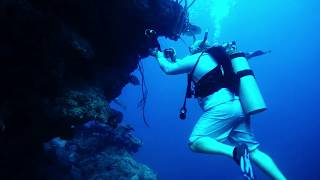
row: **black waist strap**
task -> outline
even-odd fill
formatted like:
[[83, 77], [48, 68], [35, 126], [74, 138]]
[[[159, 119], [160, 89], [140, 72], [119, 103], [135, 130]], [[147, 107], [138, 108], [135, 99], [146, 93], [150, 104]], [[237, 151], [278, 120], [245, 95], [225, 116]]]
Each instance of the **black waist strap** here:
[[213, 69], [206, 74], [196, 83], [195, 84], [195, 97], [205, 97], [219, 90], [224, 87], [226, 87], [223, 75], [221, 70], [221, 66], [219, 65]]
[[240, 80], [241, 77], [242, 79], [242, 77], [250, 75], [254, 76], [254, 74], [252, 70], [241, 70], [243, 71], [239, 71], [236, 75], [238, 80]]

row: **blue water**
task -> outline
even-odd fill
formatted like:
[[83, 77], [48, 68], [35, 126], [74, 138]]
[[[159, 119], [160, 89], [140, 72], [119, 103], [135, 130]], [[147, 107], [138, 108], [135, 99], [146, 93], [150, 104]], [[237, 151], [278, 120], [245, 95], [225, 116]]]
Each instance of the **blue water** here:
[[[260, 149], [271, 156], [288, 179], [302, 179], [315, 180], [320, 179], [319, 165], [320, 129], [319, 107], [320, 99], [319, 71], [320, 63], [319, 52], [320, 34], [320, 21], [319, 8], [320, 2], [313, 0], [304, 1], [300, 0], [258, 0], [237, 0], [230, 8], [228, 13], [220, 22], [220, 34], [215, 36], [219, 42], [236, 40], [240, 49], [247, 51], [259, 49], [266, 50], [272, 50], [271, 54], [256, 58], [250, 61], [251, 66], [254, 70], [261, 90], [268, 106], [268, 111], [255, 115], [252, 119], [253, 128], [256, 136], [261, 144]], [[124, 114], [124, 123], [132, 125], [135, 129], [135, 135], [141, 138], [145, 144], [135, 156], [137, 160], [148, 165], [157, 172], [161, 180], [197, 180], [224, 179], [231, 180], [242, 179], [239, 169], [235, 163], [226, 157], [193, 153], [188, 149], [187, 141], [193, 127], [201, 113], [196, 100], [188, 100], [188, 118], [184, 121], [179, 120], [178, 113], [184, 98], [186, 83], [186, 75], [167, 76], [161, 71], [155, 59], [147, 58], [142, 61], [145, 71], [145, 76], [149, 94], [146, 109], [146, 115], [152, 127], [148, 128], [143, 124], [141, 113], [137, 107], [137, 103], [141, 97], [140, 87], [127, 85], [119, 99], [127, 106], [127, 110], [121, 110]], [[211, 0], [199, 0], [192, 11], [199, 13], [191, 18], [193, 22], [204, 28], [209, 28], [209, 40], [214, 41], [213, 36], [215, 32], [214, 24], [208, 16], [208, 11], [202, 3]], [[179, 58], [187, 55], [187, 49], [183, 43], [161, 39], [162, 47], [175, 47]], [[257, 179], [270, 179], [255, 167]], [[185, 37], [186, 42], [191, 43], [191, 38]], [[113, 103], [114, 108], [119, 108]]]

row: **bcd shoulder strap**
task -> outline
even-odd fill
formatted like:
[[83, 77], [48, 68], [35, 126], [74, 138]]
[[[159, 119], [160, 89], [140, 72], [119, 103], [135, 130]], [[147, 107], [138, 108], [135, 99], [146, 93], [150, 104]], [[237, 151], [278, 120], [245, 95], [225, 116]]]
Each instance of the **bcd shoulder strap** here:
[[192, 98], [192, 93], [193, 95], [192, 90], [191, 84], [192, 82], [192, 78], [195, 70], [198, 64], [200, 59], [205, 52], [202, 52], [199, 56], [194, 66], [193, 67], [192, 71], [189, 73], [188, 74], [188, 80], [187, 85], [188, 83], [187, 87], [186, 98]]
[[[186, 94], [184, 100], [184, 102], [182, 108], [180, 110], [180, 119], [185, 119], [186, 117], [186, 113], [187, 111], [186, 106], [186, 102], [187, 98], [192, 98], [193, 93], [192, 92], [192, 85], [191, 87], [193, 72], [194, 74], [195, 69], [197, 66], [201, 57], [205, 52], [202, 52], [198, 58], [194, 66], [193, 67], [192, 71], [189, 73], [188, 73]], [[183, 117], [182, 115], [183, 112]]]

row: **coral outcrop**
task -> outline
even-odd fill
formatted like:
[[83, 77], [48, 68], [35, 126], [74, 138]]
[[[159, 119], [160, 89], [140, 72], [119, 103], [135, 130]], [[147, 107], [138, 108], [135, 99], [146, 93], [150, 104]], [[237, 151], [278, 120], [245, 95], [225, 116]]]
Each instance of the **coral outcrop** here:
[[131, 154], [137, 151], [142, 144], [142, 142], [131, 134], [132, 129], [128, 126], [120, 126], [117, 128], [113, 128], [95, 121], [91, 121], [76, 130], [74, 139], [70, 140], [63, 140], [59, 138], [55, 138], [44, 145], [46, 160], [42, 165], [42, 166], [50, 168], [44, 168], [42, 176], [45, 179], [92, 179], [125, 180], [129, 179], [134, 180], [153, 180], [157, 179], [157, 175], [150, 169], [146, 166], [136, 162], [132, 157]]

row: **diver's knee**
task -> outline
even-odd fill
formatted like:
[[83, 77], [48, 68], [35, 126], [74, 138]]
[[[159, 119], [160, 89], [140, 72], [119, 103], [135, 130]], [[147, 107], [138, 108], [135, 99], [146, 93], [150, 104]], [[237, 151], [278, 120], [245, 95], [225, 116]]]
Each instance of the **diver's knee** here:
[[191, 141], [190, 142], [189, 144], [188, 144], [191, 151], [195, 152], [199, 152], [201, 142], [200, 141], [202, 140], [198, 139], [197, 140]]
[[190, 150], [194, 152], [197, 152], [197, 150], [196, 146], [194, 142], [192, 142], [188, 144]]

